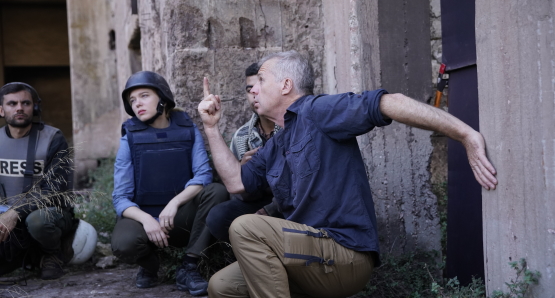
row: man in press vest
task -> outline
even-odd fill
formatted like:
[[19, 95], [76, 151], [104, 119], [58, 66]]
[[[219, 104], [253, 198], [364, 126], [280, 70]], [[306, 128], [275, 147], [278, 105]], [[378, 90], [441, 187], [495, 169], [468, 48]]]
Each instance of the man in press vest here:
[[8, 273], [22, 266], [39, 263], [40, 258], [41, 278], [47, 280], [60, 278], [64, 273], [63, 267], [73, 256], [73, 251], [70, 245], [62, 245], [63, 240], [72, 235], [78, 225], [67, 192], [70, 187], [70, 179], [72, 174], [68, 152], [68, 145], [62, 133], [59, 129], [46, 125], [39, 121], [33, 123], [33, 118], [40, 118], [41, 108], [40, 104], [41, 100], [33, 87], [25, 83], [13, 82], [0, 87], [0, 116], [5, 118], [7, 125], [0, 128], [0, 275]]

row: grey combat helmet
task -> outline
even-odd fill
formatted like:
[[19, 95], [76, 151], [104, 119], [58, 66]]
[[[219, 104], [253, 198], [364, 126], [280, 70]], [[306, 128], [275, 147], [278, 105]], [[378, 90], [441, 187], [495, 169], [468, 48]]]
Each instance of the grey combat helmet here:
[[168, 105], [168, 111], [175, 107], [175, 103], [173, 95], [167, 82], [162, 76], [154, 72], [148, 71], [140, 71], [132, 75], [128, 80], [122, 93], [122, 97], [126, 113], [131, 116], [135, 116], [135, 115], [128, 101], [129, 94], [131, 90], [136, 88], [143, 87], [154, 89], [157, 93], [161, 100], [164, 104]]

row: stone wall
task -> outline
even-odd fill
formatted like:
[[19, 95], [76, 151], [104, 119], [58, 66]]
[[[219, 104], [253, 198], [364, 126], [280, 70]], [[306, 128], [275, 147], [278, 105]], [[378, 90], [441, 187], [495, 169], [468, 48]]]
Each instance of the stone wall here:
[[315, 66], [317, 79], [315, 91], [322, 92], [323, 27], [322, 20], [321, 2], [313, 0], [309, 1], [181, 1], [162, 0], [158, 1], [139, 1], [139, 15], [141, 34], [141, 48], [143, 59], [143, 69], [157, 72], [166, 77], [175, 95], [177, 103], [191, 115], [197, 124], [201, 122], [196, 108], [203, 96], [202, 83], [203, 76], [209, 79], [212, 93], [221, 95], [223, 100], [223, 117], [219, 124], [226, 140], [230, 140], [233, 132], [250, 118], [251, 111], [246, 101], [244, 91], [244, 72], [247, 67], [267, 54], [293, 48], [308, 56]]

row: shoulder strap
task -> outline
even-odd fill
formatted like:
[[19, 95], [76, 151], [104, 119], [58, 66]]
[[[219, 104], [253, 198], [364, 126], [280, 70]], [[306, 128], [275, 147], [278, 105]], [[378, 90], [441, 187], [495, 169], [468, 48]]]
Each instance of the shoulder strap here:
[[193, 123], [191, 119], [187, 113], [183, 111], [173, 111], [171, 114], [171, 120], [177, 124], [179, 126], [193, 126]]
[[38, 130], [38, 125], [33, 123], [30, 132], [28, 145], [27, 152], [27, 156], [24, 176], [23, 193], [26, 193], [32, 188], [34, 171], [35, 152], [37, 140]]

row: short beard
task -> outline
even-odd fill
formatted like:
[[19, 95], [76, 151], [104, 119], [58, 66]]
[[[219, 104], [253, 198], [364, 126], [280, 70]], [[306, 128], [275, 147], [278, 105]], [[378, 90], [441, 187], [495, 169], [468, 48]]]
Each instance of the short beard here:
[[18, 122], [13, 118], [9, 118], [11, 119], [6, 119], [7, 124], [13, 127], [21, 128], [25, 128], [32, 124], [32, 118], [25, 119], [23, 122]]

